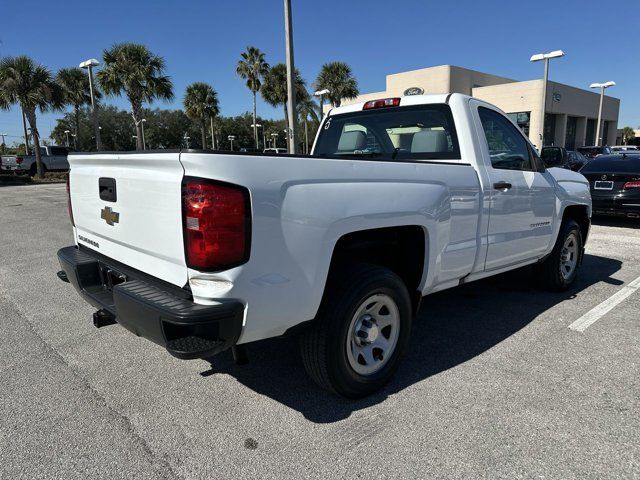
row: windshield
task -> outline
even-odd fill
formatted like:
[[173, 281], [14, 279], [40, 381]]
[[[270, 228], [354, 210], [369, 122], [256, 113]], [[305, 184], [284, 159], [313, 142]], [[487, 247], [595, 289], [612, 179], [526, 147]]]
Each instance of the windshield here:
[[603, 147], [580, 147], [579, 146], [578, 151], [586, 155], [596, 155], [600, 154], [605, 153], [605, 151]]
[[384, 108], [331, 116], [327, 118], [320, 131], [314, 154], [322, 155], [371, 158], [383, 160], [459, 159], [460, 155], [453, 120], [449, 106], [441, 104]]

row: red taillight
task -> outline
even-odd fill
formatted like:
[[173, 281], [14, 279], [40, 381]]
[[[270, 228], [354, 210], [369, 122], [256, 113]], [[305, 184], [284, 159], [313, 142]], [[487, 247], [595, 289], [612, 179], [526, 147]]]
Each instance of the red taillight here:
[[394, 107], [399, 106], [400, 102], [400, 98], [388, 98], [386, 99], [382, 99], [369, 101], [364, 104], [363, 109], [364, 110], [380, 108]]
[[640, 181], [638, 180], [634, 181], [626, 182], [623, 187], [623, 189], [627, 189], [640, 188]]
[[69, 216], [72, 226], [75, 226], [71, 202], [70, 193], [70, 170], [67, 175], [66, 182], [66, 186], [68, 205], [68, 212]]
[[249, 235], [250, 221], [248, 192], [240, 187], [216, 183], [202, 179], [186, 179], [183, 184], [183, 217], [186, 257], [188, 267], [199, 270], [219, 270], [236, 266], [248, 260], [249, 252]]
[[15, 163], [19, 165], [23, 163], [23, 158], [21, 157], [16, 157], [15, 161], [17, 162]]

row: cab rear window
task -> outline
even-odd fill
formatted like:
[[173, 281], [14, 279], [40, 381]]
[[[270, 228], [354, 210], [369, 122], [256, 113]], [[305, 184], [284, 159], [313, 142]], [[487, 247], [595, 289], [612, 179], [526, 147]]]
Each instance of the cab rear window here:
[[460, 159], [459, 147], [450, 107], [444, 104], [427, 105], [383, 108], [331, 116], [322, 125], [314, 153], [318, 155], [323, 155], [353, 158], [369, 158], [379, 160], [396, 161], [442, 159]]

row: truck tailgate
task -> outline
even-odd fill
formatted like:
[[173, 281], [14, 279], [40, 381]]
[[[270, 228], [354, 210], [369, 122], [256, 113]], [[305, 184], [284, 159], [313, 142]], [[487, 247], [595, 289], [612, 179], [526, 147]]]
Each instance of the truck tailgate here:
[[0, 166], [4, 169], [13, 169], [17, 168], [18, 165], [16, 156], [1, 156], [0, 159]]
[[184, 171], [179, 159], [179, 152], [169, 153], [121, 154], [84, 154], [70, 155], [70, 194], [78, 244], [148, 274], [181, 287], [187, 283], [187, 269], [185, 261], [182, 227], [181, 186]]

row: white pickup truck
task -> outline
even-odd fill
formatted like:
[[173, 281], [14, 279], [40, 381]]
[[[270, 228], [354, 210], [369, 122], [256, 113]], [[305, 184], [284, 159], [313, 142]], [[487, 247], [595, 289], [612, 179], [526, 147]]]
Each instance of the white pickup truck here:
[[304, 366], [319, 385], [352, 399], [378, 390], [395, 372], [410, 334], [412, 319], [424, 295], [534, 263], [543, 286], [555, 290], [567, 289], [576, 279], [590, 226], [591, 202], [588, 183], [580, 173], [544, 165], [525, 135], [496, 107], [467, 96], [455, 94], [391, 98], [335, 108], [323, 120], [311, 156], [193, 151], [171, 152], [71, 154], [69, 208], [76, 244], [59, 250], [60, 278], [70, 282], [97, 310], [93, 320], [98, 326], [114, 322], [162, 346], [178, 358], [206, 358], [232, 346], [237, 354], [245, 343], [287, 334], [299, 334]]

